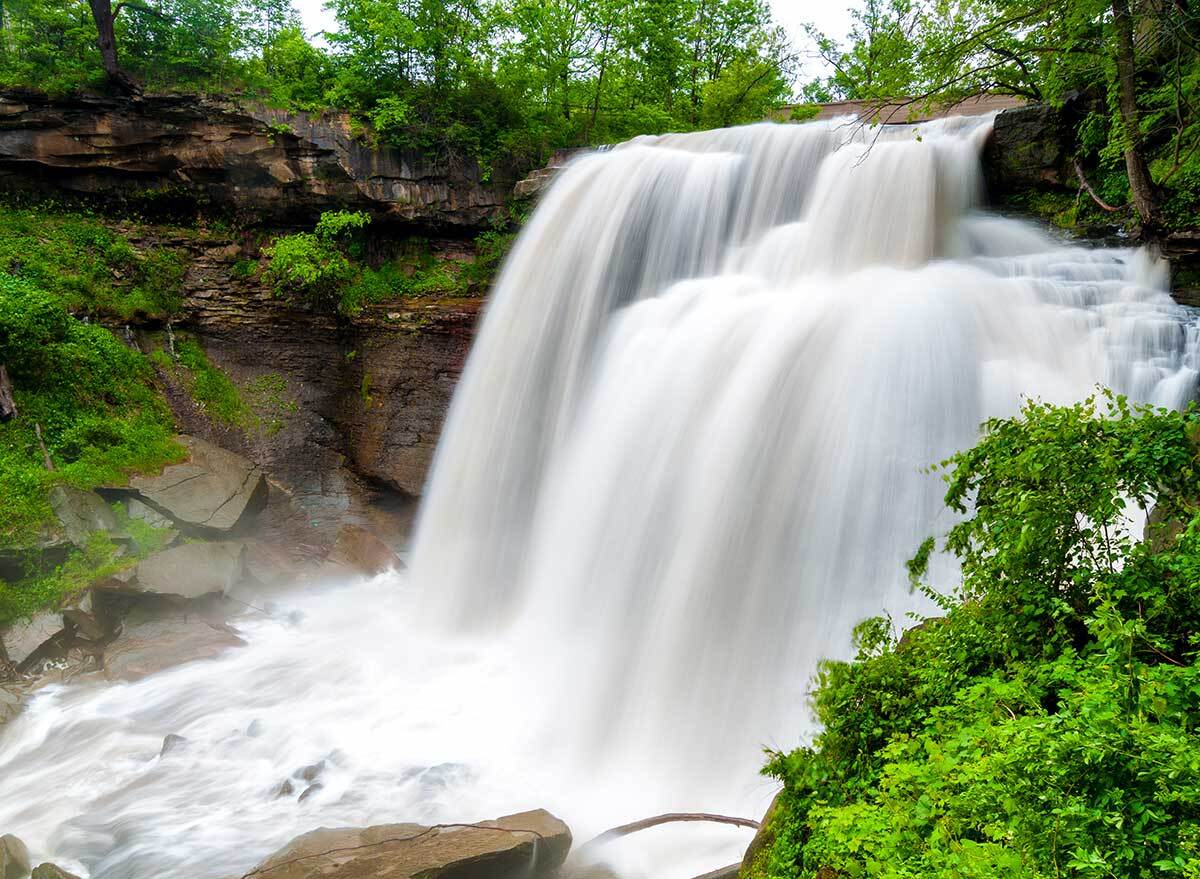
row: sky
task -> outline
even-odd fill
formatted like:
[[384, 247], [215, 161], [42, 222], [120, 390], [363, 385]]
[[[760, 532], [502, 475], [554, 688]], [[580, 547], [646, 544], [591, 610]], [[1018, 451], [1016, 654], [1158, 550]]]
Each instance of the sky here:
[[[775, 19], [784, 26], [797, 49], [803, 52], [809, 49], [802, 33], [802, 25], [811, 20], [821, 31], [838, 38], [843, 37], [849, 26], [848, 0], [769, 0]], [[335, 24], [333, 17], [324, 7], [324, 0], [294, 0], [302, 16], [307, 32], [313, 34], [319, 31], [333, 28]], [[810, 58], [802, 58], [800, 79], [807, 79], [819, 73], [819, 65]]]

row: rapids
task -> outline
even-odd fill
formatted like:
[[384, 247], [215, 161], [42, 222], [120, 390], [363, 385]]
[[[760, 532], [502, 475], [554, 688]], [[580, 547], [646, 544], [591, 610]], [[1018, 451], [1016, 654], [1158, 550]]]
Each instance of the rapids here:
[[[877, 130], [842, 122], [771, 125], [641, 139], [574, 161], [548, 191], [503, 268], [446, 424], [411, 553], [411, 573], [287, 596], [270, 619], [249, 615], [238, 623], [250, 646], [126, 685], [47, 688], [0, 737], [0, 831], [19, 834], [44, 859], [99, 877], [236, 876], [298, 833], [320, 825], [477, 819], [544, 805], [564, 818], [580, 840], [609, 826], [664, 811], [707, 810], [758, 817], [773, 791], [756, 773], [763, 746], [792, 747], [811, 729], [804, 696], [819, 658], [847, 654], [850, 628], [865, 616], [922, 609], [907, 587], [902, 563], [926, 535], [947, 529], [939, 479], [923, 468], [972, 443], [982, 419], [1014, 412], [1023, 394], [1068, 403], [1105, 384], [1138, 400], [1179, 407], [1196, 393], [1198, 337], [1196, 316], [1169, 299], [1165, 264], [1143, 251], [1074, 247], [1019, 221], [983, 213], [979, 153], [991, 120], [975, 118]], [[625, 877], [688, 877], [738, 859], [745, 832], [692, 828], [646, 832], [610, 852]], [[324, 789], [302, 803], [273, 792], [298, 766], [328, 759]], [[188, 747], [159, 756], [166, 734], [185, 735]]]

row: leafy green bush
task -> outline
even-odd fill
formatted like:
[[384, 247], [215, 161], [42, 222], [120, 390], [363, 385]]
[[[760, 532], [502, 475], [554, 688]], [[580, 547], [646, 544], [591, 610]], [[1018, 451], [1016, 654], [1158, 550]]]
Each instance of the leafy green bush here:
[[342, 289], [355, 278], [357, 272], [348, 255], [353, 234], [367, 225], [371, 219], [365, 213], [339, 211], [322, 213], [313, 233], [303, 232], [279, 237], [262, 252], [270, 259], [263, 276], [281, 296], [298, 295], [316, 309], [333, 311], [340, 310]]
[[[794, 877], [1103, 877], [1200, 876], [1200, 668], [1196, 663], [1200, 617], [1200, 479], [1192, 439], [1200, 428], [1198, 415], [1134, 407], [1108, 394], [1068, 408], [1029, 402], [1017, 418], [989, 421], [979, 445], [944, 462], [948, 505], [966, 516], [949, 531], [943, 546], [961, 562], [962, 583], [954, 595], [940, 595], [920, 583], [934, 546], [926, 542], [910, 566], [915, 583], [940, 604], [945, 616], [927, 619], [897, 640], [888, 618], [867, 621], [856, 629], [857, 659], [822, 665], [813, 704], [823, 729], [811, 746], [772, 755], [765, 770], [786, 785], [769, 829], [772, 839], [748, 870], [750, 876]], [[1126, 510], [1155, 506], [1150, 540], [1131, 532]]]

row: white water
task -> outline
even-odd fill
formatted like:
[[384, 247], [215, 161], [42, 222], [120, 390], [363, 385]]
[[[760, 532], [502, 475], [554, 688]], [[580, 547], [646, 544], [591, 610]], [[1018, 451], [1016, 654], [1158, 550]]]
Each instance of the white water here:
[[[1165, 269], [1147, 254], [1066, 247], [1023, 224], [979, 213], [978, 153], [987, 120], [953, 121], [874, 134], [843, 125], [763, 126], [642, 140], [575, 162], [545, 197], [505, 267], [456, 398], [419, 526], [411, 575], [289, 598], [292, 616], [243, 623], [251, 646], [126, 686], [47, 690], [0, 738], [0, 832], [17, 832], [41, 856], [101, 877], [225, 876], [245, 870], [295, 834], [319, 825], [475, 819], [542, 805], [564, 816], [581, 839], [614, 824], [672, 809], [760, 814], [772, 789], [755, 775], [762, 745], [793, 747], [808, 728], [803, 694], [819, 657], [846, 654], [849, 628], [868, 614], [917, 608], [904, 583], [902, 562], [929, 532], [945, 530], [940, 481], [921, 469], [972, 442], [983, 418], [1014, 412], [1022, 393], [1065, 402], [1086, 396], [1098, 382], [1160, 405], [1182, 405], [1195, 391], [1197, 333], [1193, 318], [1165, 295]], [[690, 829], [637, 835], [612, 852], [627, 876], [692, 876], [736, 859], [744, 832]], [[326, 757], [325, 789], [302, 803], [272, 795], [283, 777]], [[158, 758], [166, 733], [186, 735], [189, 747]]]

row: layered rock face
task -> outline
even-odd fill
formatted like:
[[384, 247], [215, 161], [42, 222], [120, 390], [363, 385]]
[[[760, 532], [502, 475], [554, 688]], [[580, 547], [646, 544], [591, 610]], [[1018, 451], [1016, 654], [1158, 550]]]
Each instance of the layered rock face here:
[[142, 207], [155, 205], [214, 210], [261, 222], [288, 224], [308, 222], [325, 210], [349, 208], [428, 227], [477, 228], [486, 224], [505, 203], [518, 174], [515, 169], [496, 168], [487, 183], [474, 160], [453, 155], [435, 157], [384, 147], [369, 147], [351, 135], [347, 114], [292, 114], [196, 96], [150, 95], [135, 99], [86, 96], [53, 100], [32, 92], [0, 92], [0, 189], [60, 198], [65, 194], [98, 196], [108, 202], [125, 200]]

